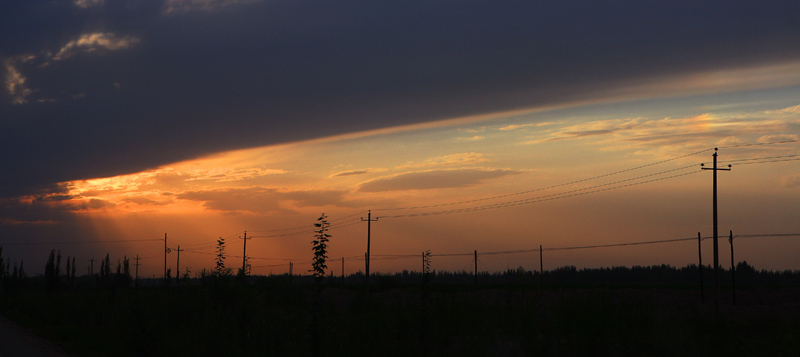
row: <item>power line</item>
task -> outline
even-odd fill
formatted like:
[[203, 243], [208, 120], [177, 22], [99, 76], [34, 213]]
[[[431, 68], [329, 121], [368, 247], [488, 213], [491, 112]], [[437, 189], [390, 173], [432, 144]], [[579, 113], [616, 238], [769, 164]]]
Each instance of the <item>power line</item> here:
[[[648, 241], [630, 242], [604, 244], [543, 248], [542, 251], [559, 251], [604, 248], [628, 246], [646, 245], [687, 241], [696, 241], [698, 237], [690, 237], [688, 238], [683, 238], [665, 239]], [[499, 251], [480, 252], [479, 255], [498, 255], [519, 254], [539, 252], [539, 248]], [[780, 237], [800, 237], [800, 233], [789, 233], [785, 234], [763, 234], [737, 235], [733, 238], [757, 238]], [[374, 255], [374, 257], [382, 258], [384, 260], [419, 258], [418, 254], [404, 254], [402, 255]], [[474, 253], [442, 253], [440, 254], [430, 254], [433, 257], [473, 256]], [[359, 256], [346, 257], [346, 259], [352, 259], [359, 258]], [[701, 237], [701, 240], [709, 239], [713, 237], [708, 236], [706, 237]]]
[[[609, 173], [546, 187], [506, 194], [477, 199], [467, 200], [455, 202], [431, 205], [375, 209], [377, 211], [405, 210], [440, 207], [478, 202], [495, 199], [509, 197], [556, 188], [606, 177], [632, 171], [657, 165], [700, 154], [709, 150], [709, 148], [659, 161]], [[763, 143], [752, 143], [724, 146], [719, 148], [733, 148], [791, 143], [800, 142], [800, 140], [786, 140], [782, 141]], [[786, 157], [795, 157], [800, 155], [792, 155]], [[786, 160], [790, 162], [795, 160]]]
[[[296, 261], [305, 262], [312, 261], [309, 259], [298, 259], [282, 258], [278, 258], [256, 257], [248, 256], [247, 259], [250, 260], [257, 260], [280, 261]], [[217, 253], [211, 253], [198, 251], [194, 250], [189, 250], [187, 249], [183, 252], [213, 256], [217, 256]], [[227, 255], [226, 253], [225, 258], [242, 258], [242, 256], [236, 255]]]
[[651, 176], [659, 175], [668, 172], [690, 168], [695, 166], [693, 165], [677, 169], [669, 170], [657, 173], [595, 186], [548, 195], [519, 200], [487, 205], [450, 210], [408, 214], [382, 216], [379, 218], [400, 218], [448, 214], [478, 211], [490, 209], [510, 207], [514, 206], [555, 200], [618, 189], [680, 177], [695, 174], [701, 171], [694, 171], [640, 182], [636, 182], [618, 186], [606, 187], [617, 184], [632, 181]]
[[691, 238], [685, 238], [669, 239], [652, 241], [636, 242], [619, 243], [607, 244], [596, 245], [580, 246], [566, 247], [550, 248], [543, 248], [543, 251], [555, 251], [572, 250], [585, 249], [602, 248], [615, 247], [626, 246], [645, 245], [654, 244], [675, 242], [686, 241], [696, 241], [698, 238], [693, 237]]
[[87, 241], [78, 241], [56, 242], [18, 242], [4, 243], [0, 244], [0, 245], [4, 246], [6, 245], [10, 246], [17, 245], [46, 245], [50, 244], [54, 245], [75, 244], [84, 244], [107, 243], [115, 243], [138, 242], [163, 241], [163, 239], [139, 239], [137, 240], [109, 240]]
[[760, 143], [749, 143], [732, 145], [724, 146], [720, 146], [717, 148], [736, 148], [745, 147], [756, 146], [773, 145], [778, 144], [793, 143], [800, 142], [800, 139], [791, 139], [793, 140], [788, 140], [772, 142]]
[[[308, 229], [314, 226], [309, 226], [306, 231], [277, 234], [267, 235], [254, 235], [249, 238], [274, 238], [285, 237], [296, 236], [300, 235], [313, 234], [318, 231], [313, 229]], [[359, 218], [355, 218], [346, 221], [331, 225], [329, 230], [332, 230], [347, 227], [361, 223]]]
[[709, 150], [708, 148], [700, 151], [695, 152], [648, 164], [600, 175], [551, 186], [524, 191], [513, 193], [477, 199], [461, 201], [449, 203], [431, 205], [407, 207], [376, 209], [376, 211], [399, 210], [404, 210], [439, 207], [462, 204], [471, 203], [520, 195], [530, 193], [546, 190], [559, 187], [567, 186], [579, 183], [628, 172], [676, 160], [699, 154]]
[[[249, 232], [264, 233], [282, 232], [303, 229], [307, 230], [316, 227], [312, 224], [307, 225], [299, 226], [296, 227], [279, 229], [269, 230], [252, 230]], [[360, 215], [368, 211], [360, 211], [353, 214], [342, 217], [332, 219], [328, 222], [335, 222]], [[256, 238], [271, 237], [280, 236], [278, 235], [268, 235], [264, 236], [250, 236]], [[303, 234], [309, 231], [305, 231], [303, 232], [296, 232], [299, 234]], [[294, 234], [295, 233], [290, 233], [286, 235]], [[351, 219], [346, 222], [352, 221]], [[341, 223], [346, 223], [345, 221]]]
[[800, 236], [800, 233], [790, 233], [786, 234], [762, 234], [740, 235], [735, 235], [734, 238], [767, 238], [788, 237], [795, 237]]
[[[541, 249], [541, 251], [561, 251], [587, 249], [594, 249], [618, 247], [658, 244], [691, 241], [696, 241], [697, 237], [666, 239], [646, 241], [572, 246], [545, 248]], [[416, 254], [396, 254], [394, 255], [373, 255], [372, 259], [384, 261], [415, 259], [420, 257]], [[785, 233], [781, 234], [759, 234], [737, 235], [733, 238], [765, 238], [788, 237], [800, 237], [800, 233]], [[478, 255], [498, 255], [521, 254], [539, 252], [540, 248], [527, 249], [483, 252]], [[306, 259], [272, 258], [265, 257], [248, 257], [248, 259], [271, 261], [298, 262], [309, 262], [312, 260]], [[474, 256], [474, 252], [468, 253], [449, 253], [431, 254], [432, 257], [459, 257]], [[331, 261], [342, 259], [352, 261], [360, 261], [365, 259], [364, 256], [356, 255], [354, 256], [340, 257], [330, 258]], [[252, 268], [263, 268], [285, 266], [285, 264], [264, 265], [254, 266]], [[214, 256], [217, 254], [190, 250], [185, 250], [186, 252]], [[241, 256], [233, 255], [228, 255], [225, 257], [241, 258]], [[702, 241], [713, 237], [701, 237]], [[149, 257], [140, 257], [140, 259], [155, 257], [154, 255]], [[485, 267], [479, 259], [478, 263]]]
[[791, 158], [800, 157], [800, 155], [796, 154], [794, 155], [775, 156], [769, 157], [750, 158], [744, 159], [740, 159], [721, 161], [721, 163], [733, 163], [747, 161], [763, 160], [778, 159]]
[[790, 159], [774, 160], [770, 160], [755, 162], [746, 162], [738, 163], [737, 166], [742, 165], [754, 164], [773, 163], [777, 162], [796, 161], [800, 161], [800, 158], [796, 158], [794, 159]]

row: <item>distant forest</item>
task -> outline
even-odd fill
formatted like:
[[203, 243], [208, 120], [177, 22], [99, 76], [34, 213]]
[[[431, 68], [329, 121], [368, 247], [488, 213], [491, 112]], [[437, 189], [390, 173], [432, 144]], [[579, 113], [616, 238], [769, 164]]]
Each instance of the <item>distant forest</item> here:
[[[551, 270], [545, 270], [542, 275], [537, 271], [527, 270], [521, 267], [500, 272], [484, 272], [478, 271], [477, 280], [479, 284], [554, 284], [631, 284], [644, 285], [657, 284], [700, 285], [700, 273], [697, 265], [693, 264], [681, 268], [662, 264], [663, 265], [601, 268], [585, 268], [579, 269], [574, 266], [566, 266]], [[800, 285], [800, 270], [771, 271], [767, 270], [759, 270], [743, 261], [738, 263], [733, 273], [737, 284], [752, 285]], [[462, 271], [456, 272], [434, 271], [431, 282], [435, 284], [474, 284], [476, 280], [474, 272]], [[375, 274], [377, 284], [382, 285], [405, 284], [419, 284], [422, 280], [422, 273], [405, 271], [392, 274]], [[731, 270], [720, 267], [719, 274], [720, 284], [731, 284]], [[706, 285], [713, 282], [714, 273], [713, 266], [703, 266], [703, 279]], [[357, 273], [345, 277], [345, 283], [364, 283], [364, 274]], [[341, 277], [329, 276], [328, 281], [341, 281]]]
[[[76, 275], [75, 260], [51, 251], [43, 275], [28, 276], [22, 263], [9, 265], [0, 252], [0, 315], [53, 342], [74, 356], [134, 356], [157, 355], [182, 356], [348, 355], [359, 356], [457, 355], [552, 356], [595, 355], [599, 350], [611, 355], [704, 355], [795, 355], [800, 348], [800, 309], [793, 309], [800, 284], [800, 271], [761, 271], [742, 261], [733, 272], [742, 303], [740, 309], [727, 308], [716, 314], [711, 303], [699, 303], [700, 271], [695, 264], [681, 268], [665, 265], [580, 269], [570, 265], [541, 273], [520, 267], [499, 272], [433, 271], [430, 265], [424, 265], [425, 272], [371, 273], [369, 289], [364, 289], [365, 274], [335, 275], [335, 269], [318, 270], [316, 276], [299, 267], [294, 268], [303, 274], [248, 275], [225, 266], [221, 254], [214, 269], [173, 275], [168, 269], [167, 278], [136, 279], [135, 264], [124, 257], [119, 260], [106, 256], [95, 263], [95, 274]], [[714, 271], [710, 266], [702, 267], [705, 291], [712, 291]], [[725, 290], [731, 289], [731, 270], [720, 269], [719, 280]]]
[[[579, 269], [574, 266], [566, 266], [550, 270], [544, 270], [544, 274], [521, 267], [498, 272], [478, 271], [477, 278], [474, 271], [432, 271], [429, 282], [435, 285], [464, 284], [478, 284], [482, 286], [494, 284], [546, 285], [550, 286], [575, 284], [586, 285], [606, 284], [617, 285], [699, 285], [701, 280], [698, 266], [694, 264], [678, 267], [663, 265]], [[51, 254], [43, 275], [29, 276], [24, 269], [24, 265], [10, 264], [0, 254], [0, 290], [4, 293], [13, 292], [17, 287], [38, 288], [53, 290], [84, 288], [95, 286], [114, 287], [151, 286], [206, 285], [212, 271], [205, 270], [191, 274], [188, 270], [176, 278], [169, 268], [167, 282], [162, 278], [134, 278], [127, 257], [117, 264], [112, 263], [109, 257], [100, 260], [95, 274], [75, 275], [74, 260], [66, 259], [67, 265], [62, 268], [60, 256]], [[800, 285], [800, 270], [773, 271], [756, 269], [745, 261], [740, 261], [734, 271], [720, 267], [719, 280], [721, 285], [731, 285], [733, 272], [736, 285]], [[240, 270], [235, 273], [231, 271], [229, 278], [233, 284], [312, 284], [314, 278], [310, 275], [293, 275], [285, 274], [244, 276]], [[371, 283], [379, 292], [398, 287], [422, 284], [423, 274], [417, 271], [404, 270], [396, 273], [372, 273]], [[334, 268], [323, 280], [323, 284], [336, 286], [364, 284], [365, 275], [361, 272], [344, 276], [334, 274]], [[713, 267], [704, 265], [702, 278], [706, 286], [713, 284], [714, 274]]]

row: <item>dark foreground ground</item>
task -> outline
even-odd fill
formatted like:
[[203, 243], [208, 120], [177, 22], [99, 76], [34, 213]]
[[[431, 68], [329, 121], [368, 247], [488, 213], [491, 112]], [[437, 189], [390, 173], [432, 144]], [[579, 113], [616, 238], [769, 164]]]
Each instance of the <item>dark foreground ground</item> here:
[[67, 354], [60, 350], [56, 345], [37, 336], [33, 333], [6, 319], [0, 317], [0, 357], [58, 357], [67, 356]]
[[[369, 296], [358, 286], [328, 286], [323, 291], [319, 316], [321, 355], [334, 356], [534, 356], [759, 356], [800, 356], [800, 287], [742, 287], [737, 294], [737, 305], [733, 306], [730, 290], [722, 290], [719, 313], [715, 308], [712, 291], [706, 291], [706, 302], [701, 304], [699, 288], [691, 286], [547, 286], [542, 289], [535, 285], [432, 285], [424, 291], [419, 285], [374, 288]], [[70, 354], [82, 356], [271, 356], [311, 355], [311, 286], [275, 282], [246, 286], [202, 286], [95, 289], [49, 292], [20, 290], [0, 302], [1, 315], [55, 343]]]

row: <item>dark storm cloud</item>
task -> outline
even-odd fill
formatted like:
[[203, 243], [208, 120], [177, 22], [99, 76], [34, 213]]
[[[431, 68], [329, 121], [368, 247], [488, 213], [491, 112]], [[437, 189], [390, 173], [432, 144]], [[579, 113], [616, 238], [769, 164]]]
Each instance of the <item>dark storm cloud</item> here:
[[0, 198], [0, 226], [7, 225], [51, 223], [68, 223], [73, 222], [75, 218], [74, 213], [79, 211], [98, 210], [114, 207], [116, 204], [100, 199], [92, 199], [85, 201], [73, 201], [71, 196], [40, 196], [20, 198], [18, 197], [10, 198]]
[[563, 102], [596, 96], [632, 81], [716, 69], [800, 60], [800, 3], [794, 1], [756, 2], [707, 2], [685, 1], [653, 2], [412, 1], [398, 2], [315, 1], [179, 1], [145, 0], [83, 1], [84, 8], [71, 1], [4, 1], [0, 6], [0, 73], [3, 85], [0, 100], [0, 166], [5, 170], [0, 181], [0, 197], [18, 195], [50, 187], [63, 181], [123, 174], [220, 151], [487, 112]]

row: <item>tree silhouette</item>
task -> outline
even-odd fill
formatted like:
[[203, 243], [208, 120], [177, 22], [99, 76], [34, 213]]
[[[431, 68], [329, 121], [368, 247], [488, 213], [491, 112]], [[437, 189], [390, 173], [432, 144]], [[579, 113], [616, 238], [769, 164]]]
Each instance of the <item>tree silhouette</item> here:
[[430, 285], [432, 272], [431, 267], [431, 250], [427, 250], [422, 254], [423, 258], [422, 286], [420, 318], [421, 320], [421, 325], [420, 338], [422, 343], [423, 349], [427, 351], [428, 345], [430, 341], [428, 340], [430, 321], [431, 292]]
[[54, 275], [56, 279], [57, 283], [59, 278], [60, 277], [62, 256], [59, 250], [57, 253], [55, 266]]
[[66, 277], [66, 283], [68, 287], [68, 289], [71, 285], [71, 261], [69, 256], [67, 256], [66, 261], [65, 273]]
[[[52, 291], [56, 289], [58, 284], [58, 275], [60, 270], [56, 262], [56, 251], [51, 249], [45, 268], [45, 276], [46, 286], [48, 291]], [[58, 263], [60, 266], [60, 251], [58, 254]]]
[[312, 268], [311, 271], [315, 279], [315, 285], [318, 287], [325, 275], [327, 256], [327, 246], [329, 241], [330, 235], [326, 233], [330, 225], [326, 219], [328, 217], [323, 214], [318, 218], [318, 222], [314, 224], [317, 229], [315, 238], [312, 242], [312, 251], [315, 253], [312, 261]]
[[321, 299], [322, 281], [325, 275], [327, 256], [327, 247], [331, 235], [327, 234], [330, 224], [326, 219], [324, 212], [318, 219], [314, 226], [317, 228], [315, 238], [311, 243], [314, 254], [312, 261], [312, 268], [310, 271], [314, 275], [311, 320], [311, 328], [312, 352], [314, 356], [319, 356], [321, 352], [321, 343], [320, 324], [319, 322], [321, 310]]
[[71, 280], [71, 284], [74, 284], [75, 279], [76, 275], [76, 268], [75, 257], [72, 257], [72, 262], [70, 275], [71, 277], [70, 282]]
[[232, 269], [225, 267], [225, 238], [220, 238], [217, 242], [217, 251], [215, 264], [214, 275], [221, 277], [227, 277], [232, 275]]
[[166, 272], [165, 283], [166, 286], [170, 286], [172, 281], [171, 270], [171, 268], [168, 268]]

